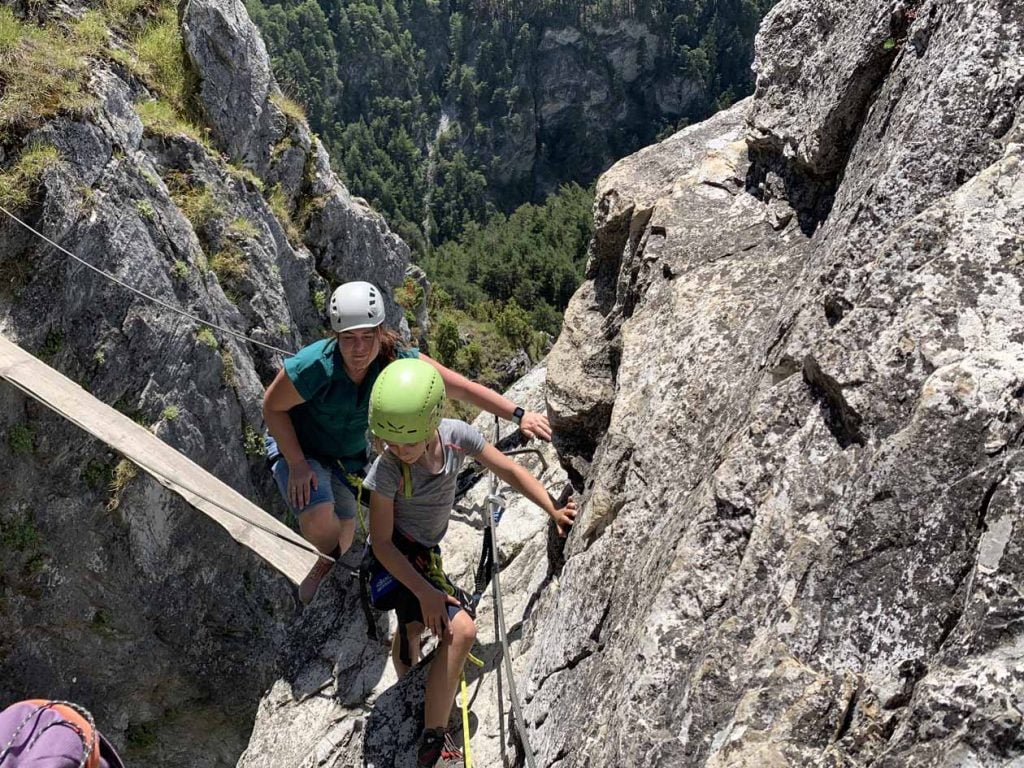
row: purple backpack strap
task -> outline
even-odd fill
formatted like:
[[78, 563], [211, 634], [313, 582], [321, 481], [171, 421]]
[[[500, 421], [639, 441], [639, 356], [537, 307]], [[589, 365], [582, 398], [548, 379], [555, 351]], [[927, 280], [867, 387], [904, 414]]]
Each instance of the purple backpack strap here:
[[0, 768], [93, 768], [123, 768], [123, 764], [106, 741], [96, 731], [91, 714], [80, 706], [67, 702], [26, 701], [15, 704], [0, 712]]

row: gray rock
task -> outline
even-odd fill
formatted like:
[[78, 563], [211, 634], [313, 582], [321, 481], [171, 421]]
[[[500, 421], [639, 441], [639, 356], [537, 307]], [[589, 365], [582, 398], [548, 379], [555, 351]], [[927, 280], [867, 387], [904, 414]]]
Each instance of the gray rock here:
[[[1003, 145], [1021, 105], [1022, 15], [1007, 3], [923, 3], [896, 9], [906, 23], [883, 65], [873, 52], [893, 9], [886, 5], [783, 2], [766, 22], [759, 41], [759, 85], [747, 118], [754, 131], [751, 142], [734, 144], [742, 107], [619, 163], [598, 185], [598, 225], [590, 277], [572, 301], [564, 333], [550, 356], [549, 402], [561, 428], [560, 445], [579, 450], [587, 487], [557, 594], [541, 594], [533, 617], [528, 712], [539, 764], [604, 766], [699, 765], [715, 766], [1014, 765], [1024, 756], [1019, 655], [1020, 594], [1014, 532], [1020, 525], [1020, 386], [1024, 357], [1019, 264], [1024, 204], [1018, 147]], [[816, 222], [804, 218], [824, 192], [828, 201]], [[713, 150], [713, 125], [730, 151]], [[830, 175], [831, 193], [815, 174]]]
[[183, 11], [182, 26], [187, 51], [194, 68], [201, 76], [200, 97], [215, 138], [232, 160], [254, 171], [270, 190], [280, 190], [297, 233], [288, 245], [314, 260], [318, 271], [333, 285], [350, 280], [369, 280], [383, 290], [387, 298], [389, 323], [398, 326], [402, 321], [402, 312], [392, 299], [393, 288], [403, 281], [410, 249], [388, 228], [382, 216], [353, 198], [331, 169], [327, 152], [305, 123], [283, 109], [283, 95], [270, 74], [268, 57], [260, 35], [240, 0], [189, 0]]
[[207, 118], [216, 138], [231, 159], [255, 169], [263, 177], [270, 162], [271, 150], [284, 133], [285, 117], [271, 102], [272, 95], [279, 92], [270, 69], [270, 61], [260, 33], [249, 17], [242, 3], [231, 0], [188, 0], [181, 11], [182, 28], [187, 52], [200, 79], [200, 96]]
[[[61, 155], [61, 163], [45, 172], [36, 201], [20, 213], [30, 224], [85, 261], [165, 303], [156, 305], [37, 240], [6, 218], [0, 223], [0, 269], [3, 273], [1, 331], [109, 404], [150, 427], [158, 436], [234, 487], [275, 512], [282, 511], [262, 454], [261, 393], [284, 355], [321, 335], [325, 321], [314, 308], [317, 293], [344, 279], [371, 279], [388, 290], [401, 281], [408, 251], [377, 214], [353, 201], [331, 172], [323, 149], [304, 124], [275, 111], [276, 88], [258, 35], [239, 3], [193, 2], [183, 9], [184, 36], [215, 141], [227, 151], [226, 159], [188, 136], [145, 132], [133, 105], [152, 96], [126, 71], [97, 62], [89, 83], [96, 105], [52, 119], [8, 149], [10, 161], [35, 140], [51, 143]], [[29, 694], [71, 699], [85, 704], [132, 764], [218, 766], [233, 764], [245, 747], [261, 694], [275, 679], [278, 654], [295, 607], [292, 588], [220, 529], [146, 476], [132, 476], [117, 456], [8, 387], [0, 388], [0, 450], [9, 468], [0, 513], [0, 613], [7, 628], [0, 639], [0, 698], [10, 700]], [[306, 225], [297, 238], [263, 196], [279, 184], [296, 224]], [[270, 346], [262, 348], [173, 312], [174, 308]], [[237, 168], [255, 169], [262, 184]]]

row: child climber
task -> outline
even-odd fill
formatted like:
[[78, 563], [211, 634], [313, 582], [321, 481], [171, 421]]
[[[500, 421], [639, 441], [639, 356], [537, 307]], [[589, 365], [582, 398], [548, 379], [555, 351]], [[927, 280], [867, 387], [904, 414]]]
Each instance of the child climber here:
[[445, 733], [462, 668], [477, 635], [468, 595], [454, 585], [442, 569], [439, 545], [445, 534], [455, 496], [457, 475], [467, 456], [475, 458], [504, 481], [538, 505], [554, 519], [562, 536], [573, 523], [576, 512], [573, 500], [556, 510], [543, 486], [527, 470], [503, 455], [474, 429], [462, 421], [440, 418], [446, 388], [436, 369], [419, 359], [400, 359], [384, 368], [371, 391], [369, 417], [370, 431], [385, 444], [363, 484], [370, 489], [370, 544], [365, 564], [372, 602], [379, 610], [396, 610], [399, 627], [392, 645], [392, 660], [401, 678], [419, 657], [421, 634], [428, 628], [440, 641], [427, 675], [423, 735], [419, 747], [418, 766], [461, 764], [461, 756]]

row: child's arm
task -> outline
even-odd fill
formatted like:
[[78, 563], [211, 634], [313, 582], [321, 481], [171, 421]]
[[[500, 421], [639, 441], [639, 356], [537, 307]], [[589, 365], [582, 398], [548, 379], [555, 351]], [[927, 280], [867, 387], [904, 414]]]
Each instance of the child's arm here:
[[394, 501], [373, 490], [370, 499], [370, 535], [373, 552], [379, 562], [415, 595], [419, 601], [425, 625], [440, 639], [449, 635], [446, 605], [449, 601], [458, 604], [456, 599], [447, 595], [427, 581], [395, 546], [392, 540], [394, 525]]
[[504, 455], [488, 442], [482, 451], [474, 457], [494, 473], [503, 481], [517, 490], [545, 511], [556, 522], [560, 536], [565, 536], [569, 527], [573, 524], [576, 514], [576, 506], [571, 497], [563, 508], [556, 509], [543, 485], [525, 468]]

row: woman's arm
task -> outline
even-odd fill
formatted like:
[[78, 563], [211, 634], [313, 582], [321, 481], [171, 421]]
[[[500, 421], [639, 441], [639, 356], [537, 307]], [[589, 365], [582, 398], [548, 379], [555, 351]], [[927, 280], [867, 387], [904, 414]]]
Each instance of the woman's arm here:
[[[441, 639], [448, 634], [448, 617], [446, 607], [449, 597], [424, 578], [397, 548], [392, 541], [394, 526], [394, 500], [374, 491], [370, 495], [370, 536], [373, 552], [377, 559], [387, 570], [413, 593], [419, 601], [425, 626]], [[450, 599], [458, 605], [458, 600]]]
[[571, 497], [563, 508], [555, 508], [545, 488], [527, 469], [505, 456], [489, 442], [475, 458], [492, 471], [503, 481], [517, 490], [545, 511], [557, 523], [559, 535], [564, 536], [575, 521], [576, 507]]
[[[420, 359], [425, 360], [436, 368], [444, 381], [447, 396], [460, 401], [470, 403], [501, 418], [512, 421], [517, 405], [500, 394], [480, 384], [473, 382], [426, 355], [420, 354]], [[527, 437], [537, 437], [546, 441], [551, 440], [551, 428], [546, 416], [537, 412], [525, 411], [518, 426]]]
[[310, 486], [317, 488], [316, 475], [309, 466], [298, 440], [291, 418], [288, 412], [291, 408], [305, 402], [282, 368], [267, 388], [263, 400], [263, 416], [269, 432], [276, 440], [278, 447], [289, 468], [288, 487], [287, 491], [289, 500], [296, 508], [301, 509], [307, 505], [310, 497]]

